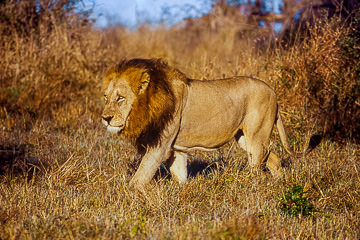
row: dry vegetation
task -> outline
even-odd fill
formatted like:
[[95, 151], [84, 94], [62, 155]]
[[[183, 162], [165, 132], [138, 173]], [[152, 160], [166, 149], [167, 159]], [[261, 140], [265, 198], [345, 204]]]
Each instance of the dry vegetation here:
[[[141, 239], [360, 239], [360, 151], [359, 147], [360, 101], [360, 54], [359, 23], [346, 24], [339, 18], [317, 21], [302, 38], [299, 33], [293, 33], [291, 44], [269, 41], [270, 36], [244, 19], [217, 16], [215, 27], [209, 28], [200, 20], [170, 29], [142, 27], [132, 32], [119, 27], [102, 31], [93, 29], [83, 16], [49, 10], [40, 16], [27, 13], [30, 18], [22, 23], [16, 19], [25, 17], [20, 2], [1, 4], [0, 54], [0, 239], [95, 239], [125, 239], [133, 237]], [[191, 156], [190, 182], [182, 186], [173, 181], [164, 167], [144, 195], [130, 191], [128, 184], [138, 159], [131, 147], [105, 131], [100, 121], [102, 106], [101, 78], [106, 67], [126, 57], [162, 57], [192, 78], [206, 79], [237, 75], [253, 75], [262, 78], [277, 91], [283, 116], [293, 148], [299, 152], [313, 133], [323, 136], [323, 140], [315, 150], [306, 157], [290, 160], [281, 147], [277, 133], [273, 138], [273, 148], [287, 163], [283, 179], [275, 181], [268, 172], [254, 177], [245, 169], [246, 155], [233, 143], [214, 153], [195, 152]], [[314, 207], [309, 213], [295, 211], [298, 203], [296, 197], [286, 203], [294, 214], [284, 214], [284, 196], [290, 196], [295, 185], [305, 189], [297, 198]]]

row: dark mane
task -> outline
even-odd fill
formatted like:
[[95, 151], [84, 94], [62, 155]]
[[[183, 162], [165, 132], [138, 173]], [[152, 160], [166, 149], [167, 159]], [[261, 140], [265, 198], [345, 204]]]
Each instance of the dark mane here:
[[131, 67], [142, 69], [146, 69], [150, 71], [156, 72], [157, 71], [161, 71], [165, 68], [169, 68], [167, 62], [161, 59], [155, 59], [157, 58], [149, 59], [133, 58], [135, 59], [126, 60], [128, 59], [123, 59], [116, 67], [117, 72], [122, 72], [127, 69]]
[[[137, 149], [139, 153], [145, 153], [147, 147], [153, 147], [158, 145], [160, 141], [161, 135], [164, 129], [173, 118], [173, 114], [175, 110], [175, 97], [168, 78], [167, 73], [170, 69], [167, 63], [159, 59], [133, 59], [129, 60], [123, 60], [117, 65], [115, 71], [120, 74], [126, 72], [129, 68], [134, 68], [134, 71], [142, 71], [148, 73], [150, 76], [150, 82], [145, 92], [138, 96], [136, 101], [135, 101], [127, 121], [128, 122], [124, 130], [124, 136], [130, 140]], [[135, 89], [137, 89], [140, 79], [128, 79], [130, 85]]]

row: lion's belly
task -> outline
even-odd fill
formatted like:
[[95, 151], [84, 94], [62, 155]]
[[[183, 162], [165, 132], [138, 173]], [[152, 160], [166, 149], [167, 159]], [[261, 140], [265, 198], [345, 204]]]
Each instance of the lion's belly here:
[[188, 94], [187, 103], [183, 111], [180, 127], [180, 130], [174, 145], [180, 150], [193, 149], [211, 149], [216, 148], [230, 141], [241, 127], [241, 125], [245, 111], [246, 99], [245, 94], [241, 94], [241, 90], [237, 89], [233, 89], [237, 94], [227, 92], [228, 94], [224, 95], [224, 92], [219, 85], [205, 84], [201, 82], [197, 83], [193, 84]]
[[175, 145], [181, 146], [187, 148], [193, 148], [197, 147], [206, 148], [216, 148], [226, 143], [231, 140], [239, 129], [239, 124], [234, 121], [230, 121], [235, 124], [229, 124], [229, 121], [224, 118], [224, 122], [213, 121], [205, 116], [204, 115], [203, 119], [199, 118], [193, 121], [186, 122], [182, 122], [179, 133], [175, 142]]
[[228, 142], [233, 138], [235, 134], [227, 135], [228, 136], [215, 137], [215, 139], [212, 135], [196, 134], [184, 134], [180, 133], [174, 145], [175, 149], [183, 151], [195, 149], [202, 150], [212, 150], [217, 148], [223, 145]]

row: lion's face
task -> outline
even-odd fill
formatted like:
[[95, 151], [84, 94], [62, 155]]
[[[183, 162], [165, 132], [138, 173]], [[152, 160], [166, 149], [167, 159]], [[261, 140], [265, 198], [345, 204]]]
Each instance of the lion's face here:
[[132, 90], [128, 82], [125, 78], [115, 78], [110, 81], [107, 87], [104, 95], [105, 101], [105, 107], [102, 114], [102, 123], [106, 126], [108, 131], [114, 133], [119, 133], [125, 127], [131, 110], [134, 102], [136, 99], [136, 95]]
[[120, 133], [123, 139], [129, 140], [140, 152], [144, 150], [149, 146], [157, 146], [160, 140], [161, 134], [163, 130], [172, 119], [175, 108], [175, 98], [166, 76], [167, 65], [157, 60], [150, 60], [135, 59], [127, 61], [125, 60], [119, 64], [109, 69], [104, 80], [105, 94], [105, 106], [102, 115], [102, 121], [109, 132], [116, 133]]

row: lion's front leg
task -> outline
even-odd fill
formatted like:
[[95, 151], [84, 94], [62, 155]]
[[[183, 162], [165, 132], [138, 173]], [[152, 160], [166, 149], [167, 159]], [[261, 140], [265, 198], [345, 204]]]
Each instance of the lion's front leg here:
[[185, 183], [187, 180], [187, 174], [188, 176], [187, 167], [187, 154], [182, 152], [175, 151], [174, 154], [174, 159], [170, 167], [170, 171], [172, 176], [180, 183]]
[[169, 159], [172, 149], [172, 144], [178, 132], [179, 126], [179, 121], [174, 121], [165, 128], [163, 132], [161, 137], [159, 146], [153, 147], [148, 147], [146, 152], [141, 161], [140, 165], [135, 174], [130, 182], [130, 186], [134, 187], [141, 190], [144, 186], [150, 182], [162, 163]]
[[152, 149], [147, 151], [147, 152], [142, 159], [142, 160], [139, 167], [130, 182], [130, 186], [135, 188], [138, 189], [143, 189], [144, 186], [150, 182], [155, 174], [155, 173], [160, 166], [162, 162], [164, 151], [161, 151], [161, 149]]

